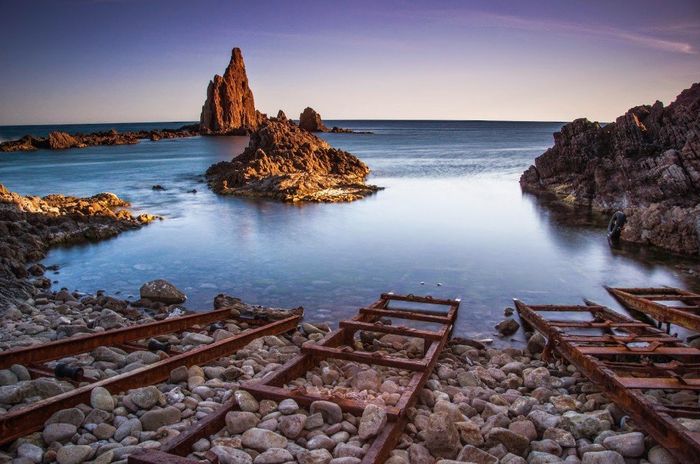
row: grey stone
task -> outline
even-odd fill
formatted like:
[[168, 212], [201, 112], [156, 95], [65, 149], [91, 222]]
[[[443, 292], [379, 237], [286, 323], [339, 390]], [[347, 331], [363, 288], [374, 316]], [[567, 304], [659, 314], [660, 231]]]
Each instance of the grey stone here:
[[242, 411], [251, 412], [257, 412], [259, 408], [259, 404], [257, 400], [248, 392], [244, 390], [237, 390], [234, 394], [239, 406]]
[[358, 435], [362, 440], [366, 440], [379, 434], [382, 429], [386, 426], [387, 420], [387, 415], [384, 408], [373, 404], [369, 404], [365, 408], [361, 417], [360, 424], [358, 430]]
[[271, 448], [260, 454], [254, 459], [254, 464], [281, 464], [290, 461], [294, 461], [294, 458], [290, 452], [285, 449], [281, 448]]
[[272, 431], [258, 428], [252, 428], [245, 431], [242, 436], [241, 439], [243, 446], [257, 450], [262, 451], [272, 448], [285, 448], [287, 445], [287, 438]]
[[144, 430], [149, 431], [153, 431], [165, 425], [170, 425], [180, 421], [181, 419], [181, 411], [173, 406], [168, 406], [161, 409], [156, 409], [146, 412], [140, 419]]
[[322, 414], [324, 421], [330, 424], [340, 423], [343, 419], [341, 407], [336, 404], [332, 402], [328, 401], [316, 401], [310, 404], [310, 410], [311, 414], [319, 412]]
[[260, 420], [254, 413], [245, 411], [229, 411], [225, 417], [226, 427], [230, 434], [239, 434], [257, 426]]
[[297, 438], [303, 430], [306, 423], [307, 417], [303, 414], [291, 414], [293, 415], [283, 416], [278, 419], [278, 426], [279, 430], [285, 437], [293, 439]]
[[607, 450], [607, 451], [588, 452], [583, 454], [582, 459], [582, 464], [626, 464], [623, 456], [616, 452]]
[[477, 464], [494, 464], [498, 463], [498, 458], [492, 455], [487, 452], [475, 447], [471, 445], [466, 445], [459, 453], [456, 461], [465, 462], [471, 462]]
[[93, 408], [95, 408], [110, 412], [114, 410], [114, 401], [109, 391], [102, 387], [95, 387], [91, 392], [90, 402]]
[[168, 304], [176, 304], [183, 303], [186, 299], [186, 295], [172, 284], [162, 279], [157, 279], [143, 284], [140, 289], [140, 298], [161, 302]]
[[89, 458], [92, 452], [92, 448], [87, 445], [68, 445], [59, 449], [56, 457], [58, 464], [78, 464], [83, 462]]
[[73, 424], [61, 423], [54, 423], [46, 426], [42, 433], [42, 438], [46, 444], [50, 444], [54, 442], [64, 443], [70, 440], [74, 436], [77, 431], [77, 427]]
[[74, 425], [78, 427], [82, 424], [85, 418], [84, 412], [77, 408], [70, 408], [68, 409], [60, 410], [53, 414], [45, 423], [45, 425], [56, 423], [66, 423]]
[[603, 446], [608, 449], [618, 452], [624, 457], [628, 458], [639, 457], [643, 455], [645, 451], [644, 435], [640, 432], [631, 432], [607, 437], [603, 441]]

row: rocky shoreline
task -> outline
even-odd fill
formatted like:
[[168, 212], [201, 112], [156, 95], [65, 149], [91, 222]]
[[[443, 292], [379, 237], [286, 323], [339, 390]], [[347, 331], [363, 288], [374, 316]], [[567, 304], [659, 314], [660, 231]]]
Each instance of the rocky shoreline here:
[[51, 280], [44, 276], [46, 269], [39, 262], [51, 246], [83, 243], [111, 238], [125, 231], [137, 229], [158, 218], [147, 214], [135, 216], [127, 209], [130, 204], [111, 193], [101, 193], [88, 198], [80, 198], [53, 194], [45, 197], [24, 196], [9, 191], [0, 183], [0, 235], [4, 244], [0, 249], [0, 313], [12, 310], [17, 299], [32, 298], [37, 288], [43, 289], [50, 288]]
[[[238, 387], [242, 382], [263, 377], [300, 352], [301, 345], [318, 341], [331, 329], [326, 326], [303, 323], [290, 335], [261, 337], [233, 355], [204, 366], [174, 368], [166, 382], [113, 395], [99, 386], [93, 390], [89, 403], [56, 412], [41, 431], [19, 439], [0, 452], [0, 462], [77, 464], [82, 463], [126, 463], [128, 455], [144, 449], [158, 449], [166, 440], [185, 431], [234, 395], [242, 410], [229, 412], [224, 429], [195, 443], [189, 457], [201, 462], [242, 463], [358, 464], [386, 420], [381, 408], [368, 407], [360, 417], [342, 413], [335, 403], [319, 400], [306, 410], [291, 399], [278, 402], [268, 400], [258, 401]], [[469, 462], [484, 464], [608, 464], [675, 464], [675, 460], [638, 428], [572, 366], [562, 362], [548, 363], [541, 358], [545, 340], [539, 335], [531, 336], [526, 348], [493, 349], [476, 342], [455, 336], [443, 353], [415, 408], [409, 412], [409, 422], [388, 464], [421, 464]], [[74, 292], [43, 290], [22, 302], [22, 310], [7, 312], [1, 317], [4, 328], [0, 345], [4, 349], [166, 317], [178, 305], [160, 306], [161, 312], [139, 307], [140, 302], [128, 302], [101, 295], [85, 295]], [[380, 405], [393, 405], [411, 377], [409, 371], [350, 362], [330, 362], [324, 362], [287, 386], [304, 390], [358, 398]], [[50, 378], [31, 379], [24, 365], [0, 371], [0, 414], [76, 387], [70, 383]], [[114, 347], [100, 347], [91, 352], [60, 360], [81, 366], [87, 378], [102, 379], [159, 361], [168, 354], [145, 350], [128, 353]], [[155, 338], [185, 352], [246, 330], [246, 324], [232, 319], [212, 328], [200, 327], [184, 333]], [[355, 347], [411, 359], [423, 353], [416, 338], [364, 332]], [[251, 308], [238, 300], [219, 295], [214, 308], [230, 308], [233, 315]], [[685, 395], [684, 401], [697, 402], [697, 394]], [[698, 430], [700, 420], [685, 425]]]
[[523, 190], [540, 196], [548, 195], [568, 204], [589, 208], [609, 214], [618, 210], [623, 211], [626, 216], [626, 223], [622, 229], [620, 238], [625, 241], [655, 246], [679, 254], [697, 257], [700, 253], [700, 126], [700, 83], [696, 83], [679, 94], [674, 102], [665, 107], [661, 102], [633, 108], [614, 122], [604, 126], [584, 119], [578, 119], [564, 126], [554, 137], [555, 145], [536, 159], [534, 164], [521, 176], [520, 183]]
[[0, 152], [35, 151], [39, 149], [60, 150], [75, 148], [83, 148], [93, 146], [106, 146], [136, 144], [145, 139], [156, 141], [164, 139], [191, 137], [200, 135], [199, 125], [186, 125], [176, 129], [159, 129], [147, 131], [135, 131], [119, 132], [115, 130], [85, 134], [78, 133], [72, 134], [56, 131], [52, 132], [46, 137], [39, 137], [31, 135], [27, 135], [17, 140], [0, 143]]

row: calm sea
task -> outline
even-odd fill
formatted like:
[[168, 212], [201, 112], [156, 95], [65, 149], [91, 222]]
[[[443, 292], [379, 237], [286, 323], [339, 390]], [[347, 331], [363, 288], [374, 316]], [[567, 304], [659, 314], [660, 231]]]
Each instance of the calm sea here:
[[[122, 146], [0, 155], [0, 182], [20, 193], [43, 195], [51, 193], [90, 195], [107, 190], [131, 201], [135, 210], [166, 216], [163, 221], [105, 242], [52, 250], [44, 263], [60, 265], [55, 286], [90, 292], [101, 289], [123, 297], [138, 297], [138, 286], [153, 278], [169, 279], [189, 295], [188, 308], [210, 309], [214, 295], [225, 292], [255, 303], [288, 307], [305, 306], [309, 320], [335, 321], [374, 301], [382, 291], [392, 291], [463, 299], [458, 333], [474, 336], [492, 336], [494, 326], [515, 297], [534, 303], [579, 303], [584, 296], [619, 309], [601, 285], [644, 286], [656, 285], [693, 286], [663, 255], [611, 249], [601, 228], [591, 227], [585, 215], [556, 212], [521, 192], [517, 181], [521, 172], [553, 142], [552, 135], [562, 123], [452, 121], [327, 121], [332, 125], [375, 132], [371, 134], [323, 134], [331, 144], [356, 154], [373, 169], [369, 181], [387, 188], [374, 196], [351, 204], [293, 205], [216, 196], [208, 190], [201, 176], [210, 164], [238, 155], [247, 144], [247, 137], [176, 139]], [[41, 135], [55, 129], [85, 132], [99, 130], [177, 127], [185, 123], [0, 127], [0, 138], [11, 139], [28, 132]], [[153, 184], [162, 184], [167, 191], [152, 191]]]

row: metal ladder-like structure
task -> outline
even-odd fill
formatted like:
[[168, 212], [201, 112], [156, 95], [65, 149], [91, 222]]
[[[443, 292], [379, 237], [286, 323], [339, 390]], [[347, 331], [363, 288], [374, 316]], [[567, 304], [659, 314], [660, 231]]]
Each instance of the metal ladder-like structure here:
[[[304, 375], [323, 360], [338, 359], [373, 365], [393, 367], [412, 372], [407, 390], [402, 394], [395, 406], [385, 406], [388, 423], [373, 440], [362, 460], [362, 464], [372, 464], [384, 462], [396, 446], [408, 421], [407, 412], [416, 402], [452, 332], [461, 301], [385, 293], [371, 306], [360, 309], [355, 317], [339, 322], [339, 329], [329, 333], [316, 343], [305, 343], [300, 354], [290, 360], [278, 370], [269, 374], [259, 381], [247, 382], [240, 386], [259, 400], [268, 399], [279, 401], [289, 398], [306, 407], [319, 400], [334, 402], [339, 405], [342, 411], [360, 416], [367, 406], [366, 402], [326, 395], [313, 395], [306, 392], [284, 388], [286, 384]], [[218, 432], [225, 427], [225, 416], [230, 411], [238, 409], [237, 401], [233, 397], [215, 411], [198, 422], [195, 426], [166, 443], [160, 450], [149, 450], [129, 457], [129, 464], [158, 464], [162, 463], [191, 464], [197, 462], [186, 458], [195, 442]], [[359, 331], [364, 331], [418, 338], [424, 340], [424, 358], [410, 359], [353, 349], [354, 334]], [[383, 322], [386, 318], [435, 323], [441, 327], [434, 331], [417, 329], [405, 326], [389, 325]], [[435, 309], [414, 309], [402, 307], [415, 303]]]
[[[574, 365], [609, 398], [634, 419], [635, 423], [644, 429], [681, 462], [696, 462], [700, 453], [700, 432], [694, 432], [681, 425], [675, 418], [700, 418], [700, 408], [696, 405], [676, 405], [669, 401], [653, 401], [644, 394], [648, 390], [658, 389], [667, 391], [700, 390], [700, 350], [688, 346], [676, 337], [668, 335], [658, 328], [631, 319], [602, 306], [589, 302], [584, 306], [530, 305], [515, 299], [515, 305], [525, 325], [535, 329], [549, 340], [543, 357], [551, 357], [556, 351]], [[569, 316], [552, 320], [552, 314]]]

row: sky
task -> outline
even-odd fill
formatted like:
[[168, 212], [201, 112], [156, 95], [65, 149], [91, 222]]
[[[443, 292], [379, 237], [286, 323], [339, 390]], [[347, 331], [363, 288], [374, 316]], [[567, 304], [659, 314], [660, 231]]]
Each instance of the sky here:
[[293, 118], [310, 105], [326, 119], [469, 119], [567, 121], [580, 117], [609, 122], [633, 106], [660, 100], [668, 105], [680, 91], [700, 80], [700, 2], [696, 0], [578, 1], [463, 1], [230, 1], [86, 0], [22, 1], [0, 0], [0, 125], [198, 120], [209, 80], [226, 68], [232, 47], [241, 47], [258, 110], [273, 115], [280, 108]]

